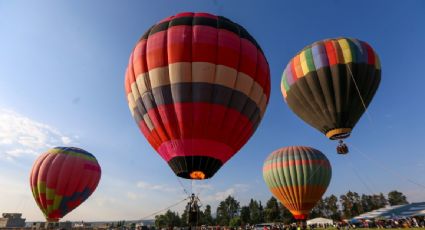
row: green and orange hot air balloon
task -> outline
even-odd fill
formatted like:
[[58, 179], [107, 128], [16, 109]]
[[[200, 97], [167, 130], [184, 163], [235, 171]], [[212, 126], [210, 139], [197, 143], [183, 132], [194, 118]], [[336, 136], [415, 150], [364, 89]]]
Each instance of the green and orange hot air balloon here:
[[306, 47], [290, 60], [283, 73], [281, 84], [282, 93], [286, 102], [293, 112], [310, 125], [323, 133], [332, 140], [340, 140], [340, 144], [337, 149], [337, 153], [344, 154], [348, 152], [348, 148], [341, 141], [350, 136], [352, 130], [370, 103], [377, 90], [381, 80], [381, 68], [378, 55], [369, 44], [363, 41], [351, 38], [338, 38], [319, 41]]
[[293, 215], [297, 219], [302, 221], [306, 220], [310, 211], [321, 198], [327, 189], [331, 179], [332, 172], [330, 163], [324, 154], [314, 148], [301, 146], [292, 146], [279, 149], [270, 154], [264, 163], [263, 170], [263, 177], [268, 187], [272, 193]]
[[32, 193], [37, 204], [45, 216], [48, 222], [56, 222], [78, 206], [88, 198], [95, 190], [99, 182], [101, 175], [101, 169], [95, 157], [90, 153], [80, 148], [68, 147], [56, 147], [40, 155], [34, 164], [30, 176], [30, 182]]
[[125, 77], [125, 89], [130, 110], [139, 128], [150, 144], [169, 165], [177, 176], [189, 179], [206, 179], [211, 177], [245, 144], [255, 131], [264, 115], [270, 94], [270, 77], [269, 66], [261, 48], [252, 36], [241, 26], [226, 18], [206, 13], [181, 13], [164, 19], [148, 29], [138, 42], [131, 54]]

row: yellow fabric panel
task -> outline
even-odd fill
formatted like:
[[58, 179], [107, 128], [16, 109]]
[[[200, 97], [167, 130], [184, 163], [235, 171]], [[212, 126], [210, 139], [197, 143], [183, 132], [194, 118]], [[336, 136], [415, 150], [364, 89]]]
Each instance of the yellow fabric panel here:
[[56, 195], [54, 201], [53, 206], [53, 210], [59, 209], [59, 206], [62, 200], [62, 196], [58, 195]]
[[46, 183], [44, 182], [38, 182], [37, 186], [38, 190], [38, 192], [39, 194], [46, 193]]
[[300, 64], [300, 55], [298, 55], [294, 57], [294, 67], [297, 78], [301, 78], [304, 77], [301, 65]]
[[342, 53], [344, 60], [343, 64], [344, 63], [347, 64], [352, 62], [352, 55], [349, 43], [348, 43], [347, 39], [338, 39], [338, 43], [341, 48]]
[[302, 74], [303, 76], [307, 75], [308, 71], [309, 73], [309, 69], [308, 67], [306, 58], [305, 53], [305, 51], [304, 51], [300, 53], [300, 63], [303, 74]]
[[49, 200], [54, 200], [55, 195], [55, 191], [54, 189], [46, 188], [46, 199]]

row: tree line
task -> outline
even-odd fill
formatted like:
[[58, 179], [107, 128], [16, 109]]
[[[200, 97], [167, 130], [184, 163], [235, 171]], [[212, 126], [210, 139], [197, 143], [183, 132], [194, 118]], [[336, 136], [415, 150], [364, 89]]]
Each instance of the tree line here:
[[[278, 222], [289, 223], [294, 221], [292, 215], [289, 210], [273, 197], [268, 200], [264, 206], [261, 201], [251, 199], [248, 205], [241, 206], [239, 202], [233, 197], [229, 195], [225, 200], [221, 201], [216, 210], [214, 219], [210, 205], [206, 205], [204, 209], [199, 211], [199, 213], [197, 225], [217, 225], [234, 227], [249, 224], [250, 225], [267, 222]], [[338, 196], [332, 195], [322, 198], [310, 212], [309, 218], [322, 217], [329, 218], [334, 220], [349, 219], [364, 213], [390, 205], [408, 204], [406, 196], [400, 192], [395, 190], [388, 193], [386, 198], [383, 193], [370, 195], [364, 194], [359, 195], [358, 193], [349, 191], [345, 194]], [[168, 210], [165, 214], [155, 216], [155, 224], [157, 228], [170, 227], [180, 227], [187, 226], [186, 220], [188, 214], [186, 209], [182, 214]]]

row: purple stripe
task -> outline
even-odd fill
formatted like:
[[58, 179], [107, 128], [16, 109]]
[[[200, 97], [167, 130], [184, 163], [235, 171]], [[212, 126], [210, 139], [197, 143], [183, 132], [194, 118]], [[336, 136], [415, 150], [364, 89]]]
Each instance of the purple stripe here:
[[323, 43], [318, 43], [315, 45], [311, 47], [314, 62], [316, 69], [317, 70], [325, 66], [329, 66], [329, 62], [328, 61], [325, 46], [324, 48]]
[[288, 84], [288, 86], [290, 86], [295, 82], [291, 69], [291, 63], [293, 62], [289, 62], [287, 65], [285, 70], [286, 74], [285, 73], [286, 77], [286, 81]]

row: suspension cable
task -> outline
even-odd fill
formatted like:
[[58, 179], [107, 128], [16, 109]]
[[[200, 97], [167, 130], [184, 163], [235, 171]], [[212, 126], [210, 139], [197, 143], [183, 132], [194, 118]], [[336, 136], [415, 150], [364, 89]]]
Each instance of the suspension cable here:
[[361, 94], [356, 81], [352, 73], [350, 66], [347, 64], [348, 69], [351, 77], [354, 83], [356, 89], [361, 101], [364, 108], [365, 112], [366, 113], [368, 117], [370, 122], [372, 123], [372, 119], [369, 113], [368, 113], [366, 105]]
[[166, 210], [170, 210], [169, 209], [178, 205], [187, 200], [189, 199], [187, 198], [184, 199], [172, 205], [168, 206], [168, 207], [155, 212], [149, 215], [143, 217], [140, 219], [145, 220], [147, 218], [160, 213]]
[[188, 196], [190, 196], [189, 192], [187, 191], [180, 178], [178, 177], [175, 178], [178, 180], [178, 181], [185, 194]]
[[394, 175], [395, 176], [399, 177], [401, 179], [405, 180], [422, 188], [425, 189], [425, 185], [415, 181], [406, 177], [401, 176], [401, 175], [394, 171], [382, 164], [378, 161], [374, 159], [366, 154], [365, 154], [357, 148], [352, 144], [350, 144], [353, 148], [365, 158], [370, 161], [374, 161], [378, 163], [376, 164], [388, 172]]
[[351, 162], [349, 161], [348, 163], [351, 169], [352, 169], [359, 180], [363, 185], [369, 192], [369, 193], [374, 194], [376, 194], [373, 191], [360, 176], [358, 172], [355, 169]]

